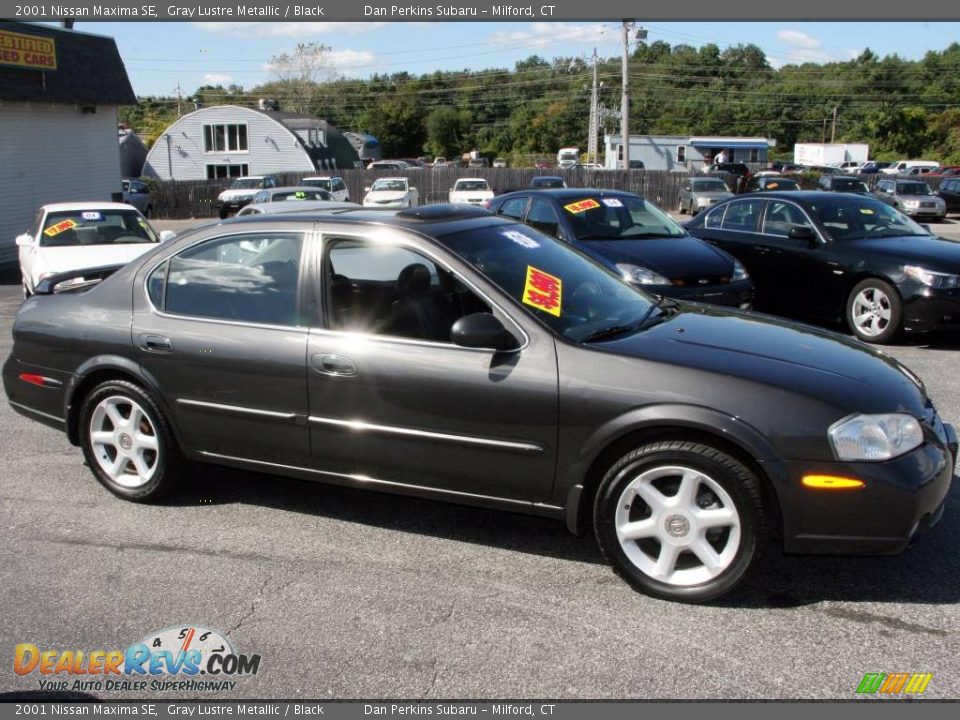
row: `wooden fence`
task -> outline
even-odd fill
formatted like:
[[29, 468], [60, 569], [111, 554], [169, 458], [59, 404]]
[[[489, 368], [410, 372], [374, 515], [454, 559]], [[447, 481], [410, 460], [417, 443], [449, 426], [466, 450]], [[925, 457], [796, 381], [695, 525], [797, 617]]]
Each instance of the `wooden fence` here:
[[[666, 171], [614, 170], [543, 170], [516, 168], [447, 168], [396, 171], [347, 169], [340, 172], [349, 190], [352, 202], [361, 203], [366, 189], [379, 177], [408, 177], [413, 186], [418, 188], [421, 205], [446, 202], [450, 190], [458, 178], [485, 178], [497, 194], [530, 187], [532, 178], [542, 175], [562, 176], [569, 187], [596, 188], [623, 190], [639, 194], [666, 210], [678, 209], [680, 189], [690, 174]], [[171, 181], [151, 181], [153, 217], [177, 219], [218, 217], [217, 196], [230, 185], [231, 180]], [[276, 173], [280, 185], [295, 185], [310, 173]], [[798, 178], [804, 188], [816, 189], [816, 176], [807, 174]], [[866, 175], [859, 177], [872, 188], [878, 179], [892, 177], [885, 175]], [[935, 191], [941, 178], [916, 177], [925, 180]]]

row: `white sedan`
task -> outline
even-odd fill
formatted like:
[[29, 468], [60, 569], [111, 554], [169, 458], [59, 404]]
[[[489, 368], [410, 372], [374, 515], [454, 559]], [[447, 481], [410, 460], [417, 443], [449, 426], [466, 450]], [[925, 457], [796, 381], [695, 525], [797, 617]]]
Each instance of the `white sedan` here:
[[131, 205], [116, 203], [79, 202], [54, 204], [42, 206], [32, 229], [16, 238], [25, 298], [33, 294], [38, 284], [48, 276], [71, 271], [104, 266], [125, 264], [164, 241], [174, 237], [175, 233], [166, 231], [158, 235], [139, 211]]
[[495, 195], [486, 180], [481, 178], [461, 178], [456, 181], [453, 187], [449, 192], [448, 199], [450, 203], [456, 203], [477, 205], [486, 207]]
[[409, 179], [402, 177], [394, 177], [390, 178], [378, 178], [371, 187], [365, 188], [366, 194], [363, 199], [363, 207], [374, 208], [399, 208], [414, 207], [419, 205], [419, 194], [417, 188], [410, 186]]

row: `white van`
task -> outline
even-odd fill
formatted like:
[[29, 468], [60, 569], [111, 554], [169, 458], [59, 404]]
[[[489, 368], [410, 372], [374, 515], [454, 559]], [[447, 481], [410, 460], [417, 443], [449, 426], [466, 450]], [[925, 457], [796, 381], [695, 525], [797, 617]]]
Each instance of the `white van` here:
[[933, 169], [940, 166], [938, 162], [922, 160], [901, 160], [882, 170], [883, 173], [893, 175], [902, 174], [912, 168], [917, 167]]

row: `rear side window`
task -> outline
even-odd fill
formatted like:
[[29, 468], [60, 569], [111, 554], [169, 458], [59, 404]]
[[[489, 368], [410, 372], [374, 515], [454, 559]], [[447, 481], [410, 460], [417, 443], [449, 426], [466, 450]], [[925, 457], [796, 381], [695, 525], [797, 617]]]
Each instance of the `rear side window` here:
[[513, 218], [518, 220], [522, 219], [527, 202], [527, 198], [513, 198], [504, 202], [499, 211], [498, 214]]
[[704, 223], [705, 227], [709, 228], [718, 229], [722, 228], [722, 224], [726, 210], [726, 206], [721, 206], [711, 211], [706, 217]]
[[274, 325], [298, 326], [298, 280], [303, 240], [302, 235], [285, 233], [268, 234], [257, 233], [213, 239], [187, 249], [170, 259], [165, 283], [161, 280], [162, 272], [159, 267], [148, 279], [148, 292], [155, 305], [169, 313], [187, 316]]
[[531, 226], [545, 233], [554, 237], [559, 237], [559, 220], [556, 212], [550, 204], [540, 199], [534, 199], [527, 217], [527, 223]]
[[764, 202], [760, 200], [741, 200], [729, 204], [722, 223], [722, 229], [726, 230], [746, 232], [757, 232], [758, 221]]

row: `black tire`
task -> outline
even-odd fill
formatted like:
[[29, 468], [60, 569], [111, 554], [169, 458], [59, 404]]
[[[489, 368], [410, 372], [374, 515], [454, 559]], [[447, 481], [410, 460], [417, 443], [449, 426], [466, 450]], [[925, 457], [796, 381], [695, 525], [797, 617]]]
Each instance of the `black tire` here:
[[[136, 502], [154, 502], [165, 496], [178, 484], [186, 469], [186, 463], [166, 418], [153, 398], [146, 390], [131, 382], [123, 380], [111, 380], [102, 383], [92, 390], [83, 400], [79, 415], [79, 435], [86, 462], [98, 481], [117, 497]], [[105, 451], [102, 447], [95, 448], [92, 437], [95, 413], [100, 403], [115, 400], [121, 407], [124, 401], [139, 409], [150, 425], [139, 424], [138, 433], [155, 436], [157, 447], [155, 457], [147, 457], [153, 469], [149, 479], [136, 486], [118, 483], [103, 467]], [[134, 472], [123, 475], [132, 479], [140, 477]], [[132, 461], [126, 464], [126, 469], [133, 469]]]
[[[896, 342], [902, 334], [903, 305], [902, 300], [897, 290], [889, 283], [878, 278], [869, 278], [857, 284], [849, 293], [845, 308], [845, 319], [850, 330], [859, 339], [865, 342], [876, 344], [890, 344]], [[884, 319], [879, 318], [876, 332], [856, 320], [854, 314], [854, 307], [862, 293], [868, 293], [868, 298], [871, 290], [882, 295], [873, 295], [881, 300], [877, 308], [879, 312], [889, 311], [889, 318], [883, 326]], [[885, 303], [881, 298], [887, 298]]]
[[[742, 582], [758, 558], [765, 530], [764, 511], [760, 481], [748, 468], [727, 453], [705, 444], [670, 440], [646, 444], [626, 454], [610, 467], [599, 487], [594, 504], [594, 528], [601, 551], [617, 573], [638, 591], [661, 599], [690, 603], [708, 602], [729, 593]], [[694, 495], [698, 511], [706, 507], [699, 502], [717, 500], [717, 505], [708, 504], [706, 508], [727, 509], [728, 501], [735, 511], [739, 539], [735, 540], [733, 527], [713, 536], [706, 530], [696, 530], [693, 519], [687, 525], [688, 541], [699, 543], [706, 539], [720, 556], [727, 555], [724, 567], [714, 576], [702, 581], [681, 580], [670, 582], [655, 578], [628, 556], [626, 546], [637, 558], [649, 551], [651, 539], [620, 541], [616, 519], [628, 487], [643, 474], [669, 473], [675, 465], [689, 469], [702, 478], [696, 481]], [[709, 573], [707, 567], [693, 551], [680, 548], [674, 565], [683, 572]], [[651, 512], [641, 520], [654, 520], [653, 525], [673, 535], [670, 524], [677, 516], [664, 513], [680, 512], [666, 508], [658, 514]], [[627, 504], [622, 506], [632, 523], [638, 496], [631, 495]], [[658, 546], [658, 558], [648, 557], [649, 562], [658, 559], [664, 545], [653, 539]], [[679, 498], [679, 484], [676, 496], [664, 494], [667, 499]], [[722, 543], [721, 550], [716, 550], [715, 542]], [[687, 569], [680, 568], [681, 558]], [[682, 546], [681, 538], [675, 541]]]
[[679, 211], [678, 209], [679, 214], [683, 215], [687, 212], [684, 206], [683, 200], [681, 199], [679, 206]]

